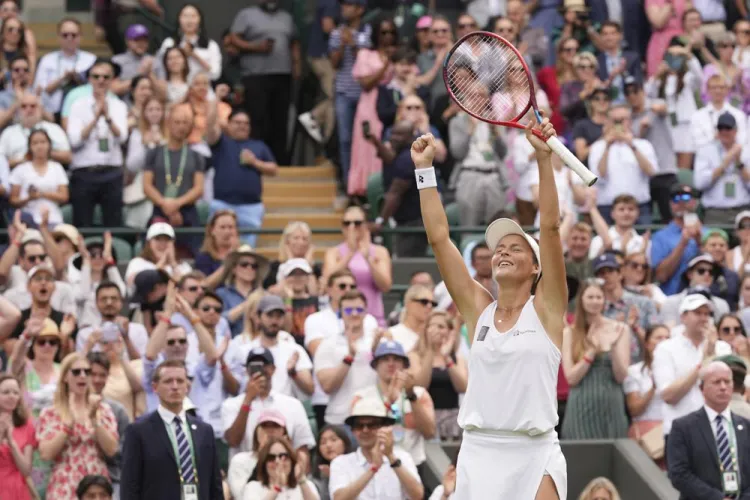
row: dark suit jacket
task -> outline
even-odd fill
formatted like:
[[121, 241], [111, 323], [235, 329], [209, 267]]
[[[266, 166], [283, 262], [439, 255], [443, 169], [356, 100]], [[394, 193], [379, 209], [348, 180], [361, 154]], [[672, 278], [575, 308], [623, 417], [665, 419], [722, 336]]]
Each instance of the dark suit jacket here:
[[[671, 483], [680, 493], [680, 500], [721, 500], [725, 498], [715, 438], [705, 408], [700, 409], [674, 421], [668, 437], [667, 449], [668, 472]], [[750, 500], [750, 421], [732, 413], [733, 423], [737, 444], [740, 478], [741, 500]]]
[[[622, 75], [623, 78], [628, 75], [632, 76], [638, 81], [642, 83], [644, 82], [644, 77], [641, 65], [641, 58], [636, 52], [628, 50], [623, 50], [620, 57], [624, 57], [626, 61], [626, 67], [625, 71]], [[598, 65], [598, 76], [600, 80], [605, 81], [609, 76], [606, 64], [606, 57], [604, 53], [599, 53], [597, 57]]]
[[[121, 500], [179, 500], [181, 496], [181, 488], [178, 470], [173, 447], [166, 429], [165, 424], [158, 412], [154, 411], [130, 425], [126, 431], [123, 452], [120, 496]], [[188, 414], [187, 419], [192, 436], [196, 456], [199, 493], [199, 500], [223, 500], [223, 494], [213, 428], [198, 418]]]

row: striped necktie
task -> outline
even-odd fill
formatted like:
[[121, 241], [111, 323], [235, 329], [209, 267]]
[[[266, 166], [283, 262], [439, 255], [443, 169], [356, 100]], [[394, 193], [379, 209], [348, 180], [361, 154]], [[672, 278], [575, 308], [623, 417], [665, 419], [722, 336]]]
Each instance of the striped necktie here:
[[176, 415], [173, 421], [178, 452], [178, 457], [177, 457], [180, 467], [180, 474], [184, 483], [195, 483], [195, 473], [191, 448], [186, 435], [184, 431], [181, 418]]

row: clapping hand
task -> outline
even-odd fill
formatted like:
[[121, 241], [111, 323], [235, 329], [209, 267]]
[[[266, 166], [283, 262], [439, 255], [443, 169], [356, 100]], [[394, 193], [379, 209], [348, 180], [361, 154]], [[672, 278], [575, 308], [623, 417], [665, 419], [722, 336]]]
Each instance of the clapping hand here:
[[309, 463], [309, 459], [307, 453], [300, 451], [297, 454], [297, 462], [295, 466], [295, 477], [298, 484], [300, 484], [304, 479], [306, 477]]
[[446, 471], [443, 476], [442, 483], [444, 490], [444, 495], [451, 495], [454, 493], [456, 486], [456, 480], [457, 474], [455, 465], [450, 465]]
[[299, 353], [295, 351], [289, 358], [287, 362], [287, 367], [286, 365], [287, 371], [289, 371], [294, 370], [299, 359]]
[[91, 394], [89, 397], [89, 410], [88, 417], [92, 422], [96, 422], [97, 414], [99, 409], [102, 402], [102, 395]]
[[242, 149], [240, 153], [240, 160], [241, 164], [250, 166], [254, 166], [257, 159], [253, 152], [248, 149]]

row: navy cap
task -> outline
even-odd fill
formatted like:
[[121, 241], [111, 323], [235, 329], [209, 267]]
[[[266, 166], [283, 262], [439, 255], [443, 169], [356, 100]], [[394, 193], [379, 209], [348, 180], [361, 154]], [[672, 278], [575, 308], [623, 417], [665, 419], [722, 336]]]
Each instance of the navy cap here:
[[593, 260], [592, 265], [594, 274], [598, 273], [602, 269], [606, 268], [620, 270], [620, 266], [614, 254], [609, 253], [605, 253]]
[[737, 123], [735, 118], [732, 114], [728, 112], [723, 112], [719, 117], [717, 123], [717, 128], [721, 129], [722, 128], [733, 129], [737, 129]]
[[410, 362], [401, 344], [393, 340], [384, 340], [376, 347], [371, 365], [374, 369], [379, 359], [388, 355], [392, 355], [400, 357], [404, 360], [404, 367], [408, 369]]
[[270, 294], [272, 295], [267, 295], [261, 298], [258, 304], [257, 308], [257, 312], [260, 314], [278, 310], [279, 311], [286, 312], [286, 306], [283, 300], [279, 296]]
[[266, 348], [260, 346], [252, 348], [247, 356], [246, 361], [246, 365], [255, 360], [262, 360], [265, 364], [270, 365], [274, 365], [274, 359], [271, 351]]
[[339, 3], [343, 4], [356, 5], [366, 7], [367, 5], [367, 0], [339, 0]]

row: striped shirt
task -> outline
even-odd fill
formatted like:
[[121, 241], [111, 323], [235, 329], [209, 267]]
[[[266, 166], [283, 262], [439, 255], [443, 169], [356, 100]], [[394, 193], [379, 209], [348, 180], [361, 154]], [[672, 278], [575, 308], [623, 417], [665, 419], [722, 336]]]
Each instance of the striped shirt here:
[[[356, 59], [357, 53], [357, 49], [371, 47], [371, 26], [368, 24], [361, 27], [354, 35], [355, 50], [352, 46], [344, 49], [340, 66], [336, 73], [335, 90], [337, 94], [342, 94], [350, 98], [354, 99], [358, 98], [361, 92], [361, 87], [357, 81], [353, 77], [352, 72]], [[329, 53], [341, 48], [341, 31], [344, 25], [338, 27], [331, 32], [328, 44]]]

